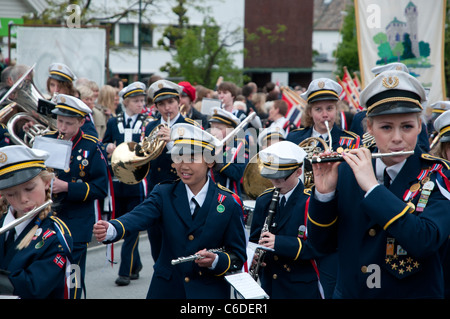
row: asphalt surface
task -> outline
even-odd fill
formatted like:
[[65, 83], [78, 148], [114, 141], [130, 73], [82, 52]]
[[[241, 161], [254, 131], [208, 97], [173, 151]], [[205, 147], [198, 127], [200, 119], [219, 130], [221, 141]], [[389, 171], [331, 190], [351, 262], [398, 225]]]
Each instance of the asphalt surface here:
[[128, 286], [117, 286], [115, 283], [118, 273], [120, 262], [120, 254], [123, 240], [114, 244], [114, 261], [118, 263], [112, 266], [107, 262], [106, 253], [107, 246], [98, 243], [94, 240], [89, 244], [86, 265], [86, 277], [85, 275], [86, 295], [86, 299], [145, 299], [153, 272], [153, 260], [150, 251], [150, 246], [146, 232], [141, 232], [139, 243], [139, 250], [143, 267], [140, 273], [140, 277], [136, 280], [132, 280]]

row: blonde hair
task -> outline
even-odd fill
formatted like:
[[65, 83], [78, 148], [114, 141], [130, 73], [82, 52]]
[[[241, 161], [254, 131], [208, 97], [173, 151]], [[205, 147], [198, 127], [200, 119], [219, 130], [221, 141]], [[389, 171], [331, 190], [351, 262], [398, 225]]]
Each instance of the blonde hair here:
[[[34, 226], [26, 235], [16, 247], [19, 251], [25, 248], [29, 245], [35, 234], [40, 225], [40, 222], [46, 218], [51, 211], [51, 207], [48, 207], [40, 212], [38, 216], [38, 222], [36, 222]], [[50, 173], [48, 170], [43, 170], [38, 176], [42, 178], [45, 183], [50, 182], [54, 177], [54, 173]], [[7, 201], [3, 195], [0, 199], [0, 209], [4, 215], [8, 210], [9, 205]], [[51, 199], [51, 187], [46, 191], [46, 201]]]
[[97, 104], [103, 107], [110, 109], [111, 111], [115, 111], [116, 107], [115, 102], [115, 97], [117, 93], [117, 89], [109, 85], [105, 85], [100, 89]]
[[[308, 103], [305, 108], [304, 113], [303, 111], [301, 122], [304, 127], [313, 127], [315, 123], [311, 114], [311, 112], [314, 102], [312, 103]], [[340, 121], [339, 111], [338, 108], [337, 101], [332, 101], [332, 103], [334, 103], [336, 110], [335, 125], [336, 123], [339, 127]]]

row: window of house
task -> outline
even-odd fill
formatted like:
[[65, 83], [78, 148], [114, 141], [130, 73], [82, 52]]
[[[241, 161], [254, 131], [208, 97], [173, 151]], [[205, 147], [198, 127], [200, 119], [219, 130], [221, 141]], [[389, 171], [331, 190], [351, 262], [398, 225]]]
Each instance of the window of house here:
[[119, 43], [122, 45], [129, 46], [133, 46], [134, 34], [134, 25], [132, 24], [120, 24], [119, 27]]

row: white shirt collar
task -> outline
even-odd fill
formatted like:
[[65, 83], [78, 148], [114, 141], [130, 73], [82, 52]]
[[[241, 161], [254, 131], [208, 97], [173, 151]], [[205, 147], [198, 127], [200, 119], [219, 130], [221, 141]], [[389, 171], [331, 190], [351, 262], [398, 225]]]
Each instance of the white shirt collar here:
[[195, 199], [201, 208], [202, 207], [207, 195], [209, 184], [209, 176], [207, 180], [207, 181], [197, 195], [194, 195], [188, 185], [185, 185], [190, 208], [191, 208], [191, 215], [194, 211], [195, 207], [195, 203], [193, 203], [192, 198], [196, 198]]
[[[325, 139], [325, 141], [328, 137], [328, 132], [322, 134], [315, 130], [315, 129], [313, 126], [312, 133], [311, 137], [321, 137]], [[330, 134], [332, 129], [331, 127]]]
[[[16, 233], [16, 235], [15, 237], [16, 239], [27, 226], [32, 220], [33, 219], [30, 219], [26, 221], [21, 223], [15, 227]], [[13, 211], [11, 206], [9, 206], [7, 215], [5, 217], [4, 221], [3, 226], [7, 225], [11, 222], [12, 222], [16, 219], [13, 214]], [[7, 233], [7, 235], [9, 234], [9, 230]], [[7, 236], [5, 237], [6, 239], [7, 237]]]
[[385, 167], [391, 179], [391, 181], [395, 181], [394, 180], [402, 168], [406, 161], [406, 159], [403, 161], [394, 165], [390, 166], [386, 168], [386, 166], [384, 162], [383, 162], [381, 158], [377, 158], [376, 161], [376, 177], [379, 183], [383, 183], [384, 177], [384, 173]]

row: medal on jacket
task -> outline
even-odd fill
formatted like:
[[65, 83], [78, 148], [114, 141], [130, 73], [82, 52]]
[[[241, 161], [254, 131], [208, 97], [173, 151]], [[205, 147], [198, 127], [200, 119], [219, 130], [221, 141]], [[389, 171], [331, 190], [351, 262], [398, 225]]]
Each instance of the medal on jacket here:
[[421, 212], [423, 211], [428, 201], [430, 195], [435, 186], [435, 183], [431, 181], [427, 181], [423, 186], [423, 189], [419, 198], [419, 201], [417, 205], [416, 211]]
[[225, 211], [225, 206], [221, 203], [225, 200], [226, 196], [222, 194], [219, 194], [218, 199], [218, 203], [219, 203], [217, 207], [217, 212], [222, 213]]
[[415, 273], [421, 269], [421, 264], [414, 258], [410, 256], [407, 252], [401, 245], [397, 243], [395, 238], [388, 237], [386, 241], [386, 245], [385, 264], [383, 265], [386, 270], [397, 278], [401, 279]]

